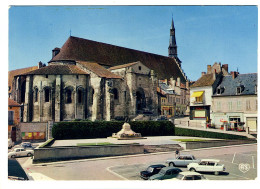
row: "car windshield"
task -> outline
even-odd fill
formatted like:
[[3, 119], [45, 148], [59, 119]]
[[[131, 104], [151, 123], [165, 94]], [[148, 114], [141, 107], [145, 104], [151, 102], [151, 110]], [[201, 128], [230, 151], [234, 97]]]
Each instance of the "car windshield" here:
[[149, 167], [148, 167], [146, 171], [149, 172], [153, 172], [153, 169], [155, 168]]
[[177, 179], [182, 180], [182, 179], [184, 176], [185, 175], [179, 174], [176, 176]]

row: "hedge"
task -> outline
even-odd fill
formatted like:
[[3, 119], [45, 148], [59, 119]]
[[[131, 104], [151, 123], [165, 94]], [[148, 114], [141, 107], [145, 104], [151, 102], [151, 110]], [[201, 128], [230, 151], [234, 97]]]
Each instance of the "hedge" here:
[[[79, 139], [100, 138], [104, 138], [112, 136], [112, 133], [116, 133], [122, 129], [123, 121], [93, 121], [95, 122], [89, 121], [74, 121], [72, 122], [61, 122], [55, 123], [52, 129], [52, 136], [56, 139]], [[141, 133], [142, 136], [161, 136], [174, 135], [174, 125], [169, 121], [137, 121], [128, 123], [131, 125], [131, 129], [137, 133]]]
[[175, 135], [178, 136], [186, 136], [199, 137], [208, 138], [225, 139], [247, 139], [247, 137], [245, 136], [237, 135], [222, 133], [206, 131], [198, 130], [189, 129], [183, 128], [179, 128], [175, 127]]

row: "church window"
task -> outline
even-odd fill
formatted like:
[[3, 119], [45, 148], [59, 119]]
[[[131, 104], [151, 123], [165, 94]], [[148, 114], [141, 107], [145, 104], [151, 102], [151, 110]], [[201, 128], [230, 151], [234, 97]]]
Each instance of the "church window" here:
[[38, 88], [35, 88], [34, 95], [34, 101], [37, 102], [38, 100]]
[[78, 103], [82, 103], [83, 101], [83, 93], [82, 89], [78, 89], [78, 94], [77, 95], [78, 99]]
[[66, 103], [71, 103], [72, 101], [72, 91], [69, 89], [67, 89], [66, 92]]
[[45, 92], [44, 96], [45, 94], [45, 102], [49, 102], [50, 100], [50, 90], [51, 89], [47, 88], [43, 91]]
[[118, 91], [115, 87], [112, 91], [114, 96], [114, 100], [118, 100], [119, 96], [118, 98]]

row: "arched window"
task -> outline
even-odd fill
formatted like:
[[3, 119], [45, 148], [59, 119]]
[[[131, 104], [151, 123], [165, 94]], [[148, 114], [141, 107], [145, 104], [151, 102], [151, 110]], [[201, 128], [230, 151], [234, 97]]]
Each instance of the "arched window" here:
[[82, 89], [78, 89], [77, 96], [77, 101], [78, 103], [82, 103], [83, 101], [83, 93]]
[[118, 94], [118, 90], [115, 88], [113, 88], [112, 92], [114, 96], [114, 100], [118, 100], [119, 98]]
[[66, 92], [66, 103], [71, 103], [72, 101], [72, 91], [69, 89], [67, 89]]
[[45, 98], [45, 102], [49, 102], [50, 100], [50, 89], [49, 88], [45, 88], [44, 93]]
[[38, 88], [36, 87], [34, 91], [34, 101], [37, 102], [38, 102]]

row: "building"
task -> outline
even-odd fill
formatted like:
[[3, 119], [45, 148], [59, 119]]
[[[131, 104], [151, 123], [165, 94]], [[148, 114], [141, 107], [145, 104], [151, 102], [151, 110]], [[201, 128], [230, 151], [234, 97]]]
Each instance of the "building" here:
[[229, 124], [229, 128], [235, 129], [235, 130], [239, 129], [248, 128], [251, 133], [257, 131], [257, 73], [241, 74], [237, 72], [231, 72], [231, 75], [224, 76], [221, 82], [217, 87], [215, 92], [213, 93], [212, 100], [212, 112], [213, 110], [212, 118], [212, 122], [215, 126], [219, 128], [225, 122]]
[[21, 113], [21, 105], [19, 104], [13, 100], [9, 98], [8, 99], [8, 138], [11, 138], [13, 142], [15, 142], [20, 139], [18, 139], [17, 132], [19, 132], [20, 115]]
[[[157, 93], [158, 79], [179, 78], [179, 81], [185, 83], [187, 78], [180, 66], [180, 62], [177, 58], [177, 54], [172, 57], [168, 57], [103, 43], [70, 36], [61, 48], [54, 48], [52, 51], [52, 58], [45, 67], [40, 61], [38, 68], [26, 72], [16, 73], [10, 85], [10, 97], [18, 102], [22, 104], [22, 116], [23, 122], [46, 122], [51, 121], [55, 122], [79, 119], [102, 120], [122, 119], [127, 116], [132, 118], [145, 111], [149, 111], [156, 115], [158, 114], [158, 98]], [[177, 49], [176, 42], [174, 48]]]
[[210, 121], [212, 112], [212, 96], [215, 92], [218, 85], [221, 81], [223, 75], [228, 75], [228, 65], [226, 64], [222, 65], [219, 63], [214, 63], [214, 65], [213, 66], [209, 65], [207, 67], [207, 73], [203, 72], [201, 76], [194, 84], [190, 86], [190, 119], [193, 120], [201, 120]]

